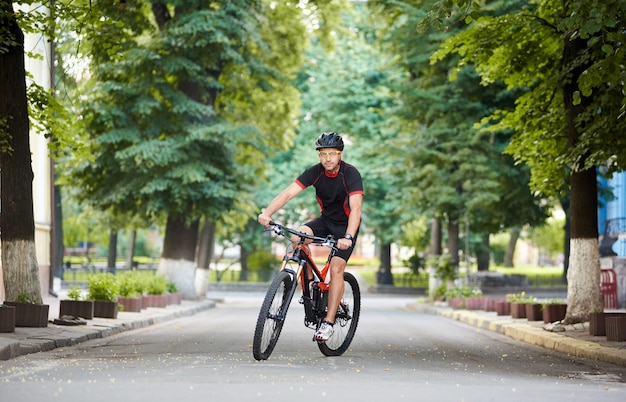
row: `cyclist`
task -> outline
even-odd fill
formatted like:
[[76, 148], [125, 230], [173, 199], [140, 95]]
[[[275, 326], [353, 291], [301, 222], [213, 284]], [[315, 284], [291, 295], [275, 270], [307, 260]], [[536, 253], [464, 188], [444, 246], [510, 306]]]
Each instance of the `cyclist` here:
[[320, 216], [304, 224], [298, 230], [307, 234], [322, 237], [332, 235], [338, 240], [337, 245], [338, 251], [330, 262], [330, 282], [327, 315], [314, 336], [314, 340], [325, 343], [332, 335], [336, 312], [344, 292], [344, 270], [351, 255], [360, 229], [363, 194], [363, 187], [360, 172], [354, 167], [341, 159], [344, 146], [343, 138], [334, 132], [324, 132], [316, 139], [316, 147], [321, 162], [308, 168], [292, 183], [276, 196], [258, 217], [258, 223], [269, 227], [272, 215], [308, 186], [314, 186], [321, 212]]

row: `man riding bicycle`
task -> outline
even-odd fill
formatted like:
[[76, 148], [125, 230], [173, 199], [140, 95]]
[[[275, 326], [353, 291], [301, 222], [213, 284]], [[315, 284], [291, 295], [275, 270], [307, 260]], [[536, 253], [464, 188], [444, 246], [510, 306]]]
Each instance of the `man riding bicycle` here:
[[330, 264], [330, 282], [327, 314], [324, 321], [314, 336], [314, 341], [325, 342], [332, 336], [336, 313], [344, 291], [344, 271], [356, 243], [360, 227], [362, 210], [363, 190], [361, 175], [357, 169], [341, 159], [344, 146], [343, 138], [334, 132], [324, 132], [316, 139], [316, 147], [321, 163], [308, 167], [296, 180], [275, 197], [258, 217], [258, 223], [268, 227], [273, 214], [279, 210], [304, 189], [310, 186], [314, 187], [321, 212], [320, 216], [299, 227], [298, 231], [320, 237], [331, 235], [338, 239], [337, 246], [338, 250]]

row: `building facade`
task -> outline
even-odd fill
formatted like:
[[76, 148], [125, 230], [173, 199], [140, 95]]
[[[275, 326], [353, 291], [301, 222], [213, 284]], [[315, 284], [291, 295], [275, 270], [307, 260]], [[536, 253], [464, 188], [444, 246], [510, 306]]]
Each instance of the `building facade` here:
[[616, 272], [617, 280], [617, 289], [619, 308], [626, 308], [626, 172], [622, 172], [614, 175], [611, 179], [599, 178], [599, 186], [604, 189], [611, 191], [612, 197], [600, 197], [598, 216], [598, 220], [600, 239], [600, 247], [601, 267], [604, 269], [612, 269]]

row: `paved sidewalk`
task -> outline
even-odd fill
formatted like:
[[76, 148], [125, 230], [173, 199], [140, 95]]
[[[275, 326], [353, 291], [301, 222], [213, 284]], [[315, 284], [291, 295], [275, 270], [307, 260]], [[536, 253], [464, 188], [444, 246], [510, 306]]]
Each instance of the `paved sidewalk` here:
[[626, 342], [607, 342], [606, 337], [589, 335], [588, 323], [564, 326], [564, 332], [554, 332], [544, 329], [547, 325], [540, 321], [536, 322], [523, 319], [514, 319], [510, 316], [499, 316], [494, 312], [488, 312], [480, 310], [458, 310], [442, 305], [415, 302], [408, 305], [410, 310], [433, 314], [457, 320], [466, 324], [482, 329], [500, 333], [520, 341], [558, 351], [570, 355], [618, 364], [626, 367]]
[[[211, 300], [188, 301], [184, 300], [180, 305], [169, 305], [164, 308], [147, 308], [137, 312], [119, 312], [116, 319], [95, 318], [91, 320], [86, 320], [87, 324], [74, 326], [56, 325], [50, 322], [47, 327], [38, 328], [16, 327], [15, 333], [0, 333], [0, 360], [8, 360], [21, 355], [51, 350], [57, 348], [75, 345], [92, 339], [103, 338], [123, 332], [141, 328], [180, 317], [192, 315], [204, 310], [215, 307], [215, 301]], [[59, 298], [48, 297], [44, 299], [44, 303], [50, 305], [49, 316], [49, 321], [59, 318]]]
[[[482, 329], [500, 333], [517, 340], [555, 350], [566, 354], [609, 362], [626, 367], [626, 342], [608, 342], [605, 337], [590, 336], [587, 323], [565, 327], [565, 332], [552, 332], [544, 329], [545, 324], [541, 322], [530, 322], [525, 319], [514, 319], [510, 316], [497, 316], [495, 312], [460, 310], [456, 310], [442, 304], [422, 303], [417, 301], [406, 306], [409, 310], [438, 315], [459, 321]], [[87, 321], [87, 325], [70, 326], [50, 324], [43, 328], [29, 328], [17, 327], [14, 333], [0, 333], [0, 360], [8, 360], [19, 356], [78, 344], [92, 339], [103, 338], [123, 332], [141, 328], [180, 317], [189, 316], [216, 306], [216, 301], [211, 299], [194, 301], [184, 300], [180, 305], [170, 305], [164, 308], [148, 308], [138, 312], [118, 312], [118, 319], [95, 318]], [[43, 301], [50, 306], [49, 321], [59, 317], [59, 298], [48, 297]]]

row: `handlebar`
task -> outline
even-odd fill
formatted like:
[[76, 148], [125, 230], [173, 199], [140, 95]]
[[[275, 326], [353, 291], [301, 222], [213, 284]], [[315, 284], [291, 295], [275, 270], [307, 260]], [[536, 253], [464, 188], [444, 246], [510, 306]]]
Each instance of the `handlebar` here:
[[289, 228], [280, 224], [276, 222], [270, 221], [270, 228], [266, 230], [272, 231], [276, 234], [284, 237], [288, 237], [286, 233], [297, 236], [303, 239], [307, 239], [312, 241], [311, 245], [312, 244], [336, 249], [337, 240], [331, 235], [325, 237], [320, 237], [312, 235]]

